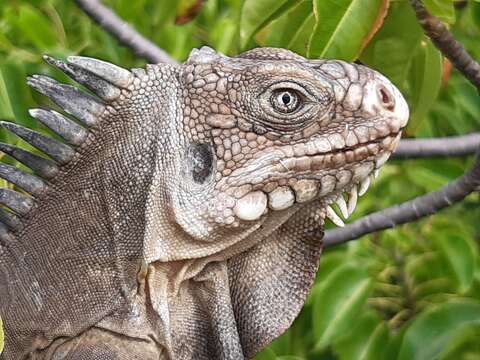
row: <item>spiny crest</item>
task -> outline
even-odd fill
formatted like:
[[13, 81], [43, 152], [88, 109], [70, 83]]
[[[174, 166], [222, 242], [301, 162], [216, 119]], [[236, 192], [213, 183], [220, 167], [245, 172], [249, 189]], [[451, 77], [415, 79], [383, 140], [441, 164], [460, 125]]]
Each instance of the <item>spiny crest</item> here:
[[[22, 192], [4, 188], [0, 189], [0, 240], [8, 240], [22, 225], [22, 219], [33, 208], [35, 199], [47, 189], [49, 183], [58, 173], [61, 167], [67, 164], [76, 155], [76, 148], [82, 145], [89, 135], [89, 128], [96, 127], [105, 108], [105, 104], [118, 98], [122, 90], [128, 87], [135, 77], [130, 71], [100, 60], [90, 58], [73, 56], [68, 58], [66, 63], [44, 55], [45, 62], [56, 67], [73, 79], [93, 92], [96, 96], [85, 93], [70, 85], [62, 84], [46, 76], [36, 75], [29, 77], [27, 83], [39, 92], [46, 96], [63, 110], [65, 114], [49, 109], [30, 109], [30, 115], [45, 125], [65, 140], [65, 143], [14, 123], [2, 121], [0, 123], [5, 129], [12, 132], [48, 156], [48, 158], [38, 155], [9, 144], [0, 143], [0, 150], [31, 169], [33, 174], [27, 173], [11, 165], [0, 163], [0, 177], [17, 187]], [[67, 114], [79, 121], [73, 121]]]

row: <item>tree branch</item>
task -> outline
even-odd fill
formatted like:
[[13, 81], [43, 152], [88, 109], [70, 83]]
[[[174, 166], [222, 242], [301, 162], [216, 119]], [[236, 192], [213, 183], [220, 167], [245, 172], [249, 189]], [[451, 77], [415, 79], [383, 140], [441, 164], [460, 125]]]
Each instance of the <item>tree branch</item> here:
[[392, 158], [399, 159], [421, 158], [432, 157], [463, 156], [473, 154], [475, 153], [476, 149], [480, 148], [480, 132], [464, 135], [440, 138], [422, 139], [402, 139], [399, 144]]
[[117, 39], [121, 43], [133, 50], [138, 56], [143, 58], [152, 63], [166, 63], [174, 65], [178, 63], [172, 57], [138, 32], [126, 22], [119, 17], [110, 9], [101, 4], [98, 0], [76, 0], [77, 5], [100, 26]]
[[462, 74], [480, 91], [480, 64], [473, 59], [465, 49], [462, 44], [458, 42], [444, 24], [436, 17], [431, 15], [420, 0], [411, 0], [412, 7], [414, 8], [418, 20], [427, 35], [441, 52], [445, 56], [449, 59]]
[[394, 227], [398, 225], [417, 220], [437, 212], [443, 208], [448, 207], [464, 199], [466, 196], [475, 191], [480, 184], [480, 150], [478, 150], [475, 164], [472, 169], [457, 179], [451, 182], [439, 190], [416, 198], [410, 201], [390, 207], [363, 217], [356, 221], [344, 227], [326, 231], [323, 240], [326, 247], [338, 245], [370, 233]]

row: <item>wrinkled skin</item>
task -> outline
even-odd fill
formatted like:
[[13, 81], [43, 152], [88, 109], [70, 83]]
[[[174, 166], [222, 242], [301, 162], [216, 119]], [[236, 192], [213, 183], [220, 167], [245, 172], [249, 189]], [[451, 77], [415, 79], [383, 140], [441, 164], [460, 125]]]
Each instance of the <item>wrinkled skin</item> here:
[[335, 217], [327, 207], [345, 193], [350, 197], [348, 213], [354, 210], [358, 189], [383, 164], [394, 149], [408, 118], [408, 107], [397, 89], [383, 76], [363, 66], [330, 60], [309, 60], [282, 49], [256, 49], [231, 59], [206, 48], [194, 50], [184, 66], [153, 65], [132, 72], [132, 79], [118, 97], [105, 102], [97, 124], [69, 163], [62, 167], [26, 218], [22, 230], [15, 233], [8, 244], [0, 243], [0, 314], [4, 320], [7, 338], [3, 359], [234, 359], [249, 358], [286, 330], [300, 311], [317, 271], [325, 216]]

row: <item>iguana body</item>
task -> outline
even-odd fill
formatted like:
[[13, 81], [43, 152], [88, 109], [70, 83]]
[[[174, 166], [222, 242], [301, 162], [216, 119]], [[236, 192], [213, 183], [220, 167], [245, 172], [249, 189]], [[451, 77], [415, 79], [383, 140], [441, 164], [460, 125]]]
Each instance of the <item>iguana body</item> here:
[[[30, 192], [34, 197], [3, 191], [0, 200], [16, 214], [4, 213], [0, 249], [0, 312], [7, 333], [3, 359], [248, 359], [287, 329], [299, 312], [315, 276], [320, 255], [323, 224], [327, 215], [337, 223], [341, 221], [328, 205], [336, 201], [345, 216], [354, 209], [359, 188], [362, 193], [368, 187], [370, 175], [383, 164], [394, 149], [409, 116], [406, 103], [396, 88], [384, 77], [365, 67], [338, 61], [308, 60], [284, 49], [255, 49], [232, 59], [205, 48], [194, 50], [185, 64], [175, 67], [159, 64], [129, 71], [94, 59], [72, 57], [67, 64], [47, 59], [96, 93], [99, 97], [88, 96], [40, 75], [28, 81], [82, 123], [82, 127], [62, 115], [47, 110], [33, 110], [32, 115], [57, 130], [72, 146], [26, 133], [24, 129], [4, 125], [50, 155], [54, 162], [35, 158], [5, 145], [1, 148], [34, 169], [44, 180], [2, 169], [3, 177]], [[349, 205], [343, 200], [341, 193], [349, 193]]]

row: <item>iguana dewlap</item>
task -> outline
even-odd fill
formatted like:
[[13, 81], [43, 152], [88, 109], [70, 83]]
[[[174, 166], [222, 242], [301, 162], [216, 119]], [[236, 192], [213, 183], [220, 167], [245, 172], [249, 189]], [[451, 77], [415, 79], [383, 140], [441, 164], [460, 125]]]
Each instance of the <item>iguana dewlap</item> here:
[[48, 159], [2, 143], [0, 149], [34, 170], [28, 174], [12, 166], [0, 164], [0, 176], [26, 192], [0, 189], [0, 202], [4, 207], [0, 214], [0, 315], [5, 324], [6, 342], [2, 359], [248, 359], [288, 328], [300, 310], [317, 272], [325, 217], [340, 225], [342, 221], [329, 205], [335, 203], [345, 218], [354, 210], [358, 196], [367, 190], [371, 177], [383, 165], [396, 146], [408, 118], [408, 108], [401, 94], [384, 76], [363, 66], [332, 60], [309, 60], [284, 49], [260, 48], [230, 59], [206, 47], [192, 52], [186, 63], [175, 67], [159, 64], [129, 71], [96, 59], [72, 57], [65, 63], [46, 57], [49, 62], [92, 91], [88, 94], [40, 75], [29, 78], [29, 84], [64, 110], [34, 109], [30, 114], [60, 135], [64, 143], [9, 122], [2, 125], [48, 155]]

